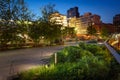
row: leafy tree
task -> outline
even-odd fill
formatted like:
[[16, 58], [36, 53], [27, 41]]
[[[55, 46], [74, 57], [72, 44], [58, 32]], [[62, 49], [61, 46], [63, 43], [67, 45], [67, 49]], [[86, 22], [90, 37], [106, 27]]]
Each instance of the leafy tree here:
[[37, 22], [33, 22], [30, 26], [29, 24], [28, 31], [28, 36], [32, 39], [35, 44], [36, 47], [39, 43], [40, 39], [41, 39], [43, 34], [42, 33], [42, 28], [41, 23], [40, 23], [36, 21]]
[[[11, 7], [11, 0], [2, 0], [0, 1], [0, 17], [1, 19], [10, 20], [12, 16], [11, 13], [12, 13], [13, 6]], [[12, 2], [13, 3], [13, 1]], [[11, 7], [11, 8], [10, 7]]]
[[76, 33], [75, 32], [74, 27], [65, 27], [62, 31], [63, 37], [67, 37], [65, 36], [70, 37], [75, 37]]
[[1, 45], [11, 43], [12, 45], [13, 41], [17, 44], [19, 40], [20, 42], [22, 38], [19, 36], [18, 35], [26, 31], [23, 30], [25, 30], [24, 27], [27, 27], [23, 25], [21, 27], [18, 23], [17, 25], [17, 21], [21, 21], [22, 25], [23, 23], [25, 20], [27, 21], [31, 19], [31, 14], [29, 14], [29, 10], [28, 10], [27, 6], [25, 6], [24, 0], [1, 0], [0, 3], [0, 17], [2, 24], [1, 22], [0, 29], [0, 36], [1, 40], [0, 38]]
[[6, 24], [4, 21], [4, 24], [0, 27], [1, 29], [0, 33], [1, 31], [0, 36], [0, 42], [1, 46], [5, 46], [9, 43], [10, 44], [15, 44], [19, 42], [20, 41], [20, 37], [17, 35], [15, 34], [19, 34], [18, 33], [17, 29], [18, 31], [18, 27], [15, 27], [17, 26], [13, 23], [11, 21], [8, 25], [7, 21]]
[[108, 30], [104, 27], [102, 27], [101, 34], [101, 35], [103, 38], [107, 38], [109, 35], [109, 34]]
[[56, 24], [52, 23], [54, 24], [50, 23], [48, 23], [46, 26], [47, 29], [44, 36], [46, 40], [48, 40], [50, 43], [51, 45], [57, 38], [59, 40], [61, 37], [61, 25]]
[[[32, 20], [33, 20], [35, 15], [28, 9], [25, 2], [23, 1], [25, 0], [18, 0], [18, 6], [17, 7], [18, 11], [17, 15], [18, 13], [18, 17], [19, 23], [18, 21], [17, 25], [19, 28], [20, 35], [21, 35], [24, 42], [26, 41], [26, 36], [28, 33], [28, 29], [30, 21], [32, 24]], [[34, 23], [33, 22], [33, 24], [34, 24]]]
[[57, 12], [57, 9], [56, 11], [54, 7], [56, 6], [53, 4], [49, 4], [47, 5], [46, 5], [41, 8], [42, 18], [43, 20], [48, 22], [50, 20], [51, 16], [49, 16], [53, 13]]
[[55, 5], [51, 4], [49, 4], [44, 6], [41, 8], [42, 16], [42, 20], [41, 18], [42, 22], [42, 25], [41, 23], [44, 37], [45, 40], [51, 44], [52, 43], [57, 39], [60, 39], [61, 35], [61, 25], [56, 24], [52, 22], [50, 22], [51, 17], [53, 17], [50, 15], [54, 13], [58, 11], [54, 9]]
[[0, 18], [6, 20], [6, 21], [9, 20], [24, 20], [22, 19], [27, 20], [25, 19], [29, 20], [27, 19], [31, 20], [30, 15], [32, 14], [29, 14], [30, 12], [27, 7], [24, 0], [1, 0], [0, 3]]
[[90, 35], [96, 35], [96, 31], [97, 32], [95, 28], [91, 25], [87, 27], [87, 33]]

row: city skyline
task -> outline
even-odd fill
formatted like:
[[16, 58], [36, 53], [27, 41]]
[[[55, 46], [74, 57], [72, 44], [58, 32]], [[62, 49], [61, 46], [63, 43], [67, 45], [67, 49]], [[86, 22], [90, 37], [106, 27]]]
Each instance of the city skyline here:
[[101, 18], [102, 22], [107, 23], [111, 23], [113, 22], [113, 18], [115, 15], [120, 13], [120, 5], [119, 7], [120, 3], [120, 0], [115, 1], [113, 0], [92, 0], [94, 1], [88, 0], [83, 0], [85, 1], [81, 0], [75, 0], [77, 1], [73, 0], [66, 0], [68, 1], [62, 0], [29, 0], [31, 1], [25, 0], [27, 4], [31, 11], [32, 10], [37, 16], [41, 16], [40, 9], [42, 7], [45, 5], [49, 4], [49, 3], [57, 5], [55, 7], [56, 11], [57, 10], [62, 14], [67, 15], [67, 10], [73, 7], [77, 6], [79, 8], [79, 12], [81, 16], [82, 15], [87, 12], [91, 12], [93, 14], [97, 14], [101, 16]]

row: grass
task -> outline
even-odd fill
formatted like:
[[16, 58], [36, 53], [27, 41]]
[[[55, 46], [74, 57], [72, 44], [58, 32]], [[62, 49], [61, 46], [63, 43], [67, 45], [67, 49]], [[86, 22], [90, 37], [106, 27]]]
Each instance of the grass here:
[[64, 48], [64, 49], [57, 53], [57, 64], [54, 64], [54, 54], [51, 58], [51, 61], [50, 66], [41, 66], [37, 68], [26, 71], [19, 74], [19, 80], [119, 80], [120, 78], [120, 66], [109, 53], [109, 51], [104, 47], [106, 46], [100, 46], [92, 44], [90, 44], [80, 43], [79, 46], [73, 46]]

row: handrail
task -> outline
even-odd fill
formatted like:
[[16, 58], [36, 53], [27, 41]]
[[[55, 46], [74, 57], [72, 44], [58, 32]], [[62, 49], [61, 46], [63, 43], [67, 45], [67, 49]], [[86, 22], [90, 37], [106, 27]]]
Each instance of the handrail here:
[[113, 48], [106, 42], [104, 42], [104, 44], [108, 49], [110, 52], [114, 57], [119, 64], [120, 64], [120, 56], [117, 51]]

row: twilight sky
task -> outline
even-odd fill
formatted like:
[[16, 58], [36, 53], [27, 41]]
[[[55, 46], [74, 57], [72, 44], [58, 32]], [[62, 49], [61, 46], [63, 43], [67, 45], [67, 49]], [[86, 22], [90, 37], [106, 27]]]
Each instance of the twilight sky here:
[[38, 17], [38, 15], [41, 16], [40, 9], [42, 6], [49, 4], [49, 3], [57, 5], [55, 7], [56, 11], [57, 10], [62, 14], [66, 15], [67, 14], [67, 10], [72, 7], [76, 7], [75, 6], [79, 7], [79, 11], [80, 15], [82, 15], [87, 12], [91, 12], [93, 14], [97, 14], [101, 16], [101, 20], [106, 23], [112, 23], [113, 17], [114, 15], [119, 14], [120, 14], [120, 0], [25, 0], [27, 4], [31, 11], [32, 10]]

